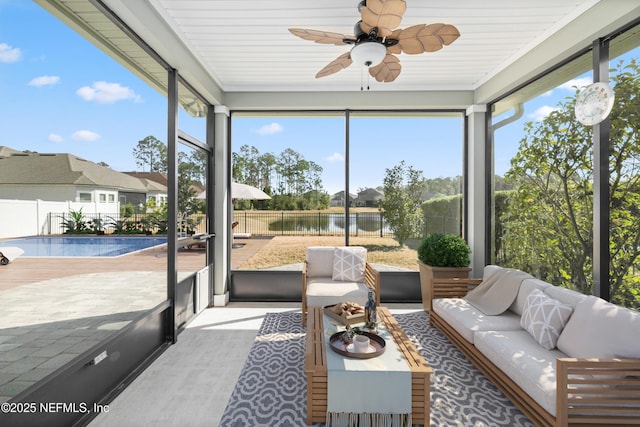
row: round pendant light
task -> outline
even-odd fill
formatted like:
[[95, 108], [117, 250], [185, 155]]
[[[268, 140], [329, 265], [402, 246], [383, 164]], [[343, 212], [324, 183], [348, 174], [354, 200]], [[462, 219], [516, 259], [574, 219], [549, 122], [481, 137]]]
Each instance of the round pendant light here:
[[380, 63], [386, 55], [386, 47], [380, 43], [372, 41], [363, 41], [353, 47], [350, 54], [351, 58], [356, 65], [363, 66], [374, 66]]

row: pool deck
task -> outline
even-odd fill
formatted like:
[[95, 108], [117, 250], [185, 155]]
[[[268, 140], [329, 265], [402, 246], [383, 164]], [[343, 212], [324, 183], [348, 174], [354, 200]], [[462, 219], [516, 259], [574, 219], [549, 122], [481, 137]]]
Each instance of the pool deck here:
[[[0, 319], [0, 402], [6, 401], [35, 383], [166, 299], [167, 248], [162, 246], [118, 257], [70, 257], [64, 258], [20, 257], [5, 266], [0, 266], [0, 294], [3, 300], [3, 315]], [[178, 251], [178, 277], [200, 270], [205, 264], [205, 250], [193, 248]], [[237, 268], [258, 252], [270, 240], [266, 239], [247, 239], [242, 246], [232, 249], [232, 268]]]
[[[167, 268], [167, 251], [166, 246], [160, 246], [134, 253], [117, 257], [66, 257], [62, 258], [36, 257], [20, 257], [5, 266], [0, 266], [0, 292], [23, 285], [51, 279], [98, 272], [143, 271], [166, 272]], [[237, 239], [236, 243], [243, 245], [232, 249], [231, 268], [236, 270], [270, 241], [270, 238]], [[202, 248], [178, 251], [178, 271], [196, 272], [205, 265], [205, 252]]]

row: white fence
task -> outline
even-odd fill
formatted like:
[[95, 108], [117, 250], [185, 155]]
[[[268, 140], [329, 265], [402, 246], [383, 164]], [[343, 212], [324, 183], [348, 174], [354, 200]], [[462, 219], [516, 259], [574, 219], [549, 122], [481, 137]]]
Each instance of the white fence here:
[[84, 202], [62, 202], [35, 200], [6, 200], [0, 199], [0, 239], [50, 234], [60, 232], [57, 230], [51, 230], [50, 217], [50, 213], [55, 213], [75, 211], [82, 209], [83, 214], [95, 214], [100, 213], [109, 214], [120, 211], [120, 202], [110, 203]]

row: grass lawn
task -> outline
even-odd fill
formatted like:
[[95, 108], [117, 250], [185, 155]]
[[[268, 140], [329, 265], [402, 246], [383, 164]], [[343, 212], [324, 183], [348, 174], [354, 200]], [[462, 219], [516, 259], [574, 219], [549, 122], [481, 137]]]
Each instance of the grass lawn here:
[[[262, 269], [304, 262], [307, 246], [337, 246], [344, 245], [344, 236], [276, 236], [245, 263], [239, 267], [243, 269]], [[374, 263], [380, 263], [418, 271], [416, 250], [405, 246], [400, 247], [397, 241], [391, 238], [369, 237], [350, 237], [349, 242], [351, 246], [364, 246], [368, 251], [367, 261]]]

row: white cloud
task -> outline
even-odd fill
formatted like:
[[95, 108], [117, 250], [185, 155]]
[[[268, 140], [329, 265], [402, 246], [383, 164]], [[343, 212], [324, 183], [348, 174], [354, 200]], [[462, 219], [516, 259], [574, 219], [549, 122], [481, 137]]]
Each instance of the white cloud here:
[[73, 139], [79, 141], [93, 142], [100, 138], [100, 135], [94, 132], [87, 130], [80, 130], [73, 133], [72, 136]]
[[33, 86], [40, 87], [48, 85], [53, 85], [59, 83], [61, 77], [57, 76], [41, 76], [33, 79], [28, 83], [29, 86]]
[[122, 100], [131, 99], [137, 102], [141, 100], [140, 96], [127, 87], [124, 87], [117, 83], [111, 83], [103, 81], [99, 81], [94, 83], [91, 87], [87, 86], [82, 87], [75, 92], [86, 101], [95, 101], [99, 103], [113, 103]]
[[282, 132], [283, 130], [283, 126], [278, 123], [275, 122], [270, 124], [263, 126], [256, 131], [259, 135], [270, 135]]
[[334, 153], [324, 159], [330, 163], [340, 162], [344, 161], [344, 159], [343, 155], [337, 152], [334, 152]]
[[0, 43], [0, 62], [7, 63], [15, 62], [21, 59], [22, 54], [20, 48], [13, 48], [5, 43]]
[[537, 109], [532, 113], [527, 116], [535, 121], [540, 121], [542, 120], [554, 111], [558, 111], [558, 108], [553, 107], [545, 105]]
[[60, 135], [52, 133], [48, 135], [48, 140], [52, 142], [63, 142], [64, 140], [64, 138]]
[[574, 91], [576, 87], [579, 89], [583, 88], [587, 86], [592, 83], [593, 83], [592, 79], [587, 77], [582, 77], [584, 78], [574, 79], [569, 81], [559, 86], [559, 88]]

